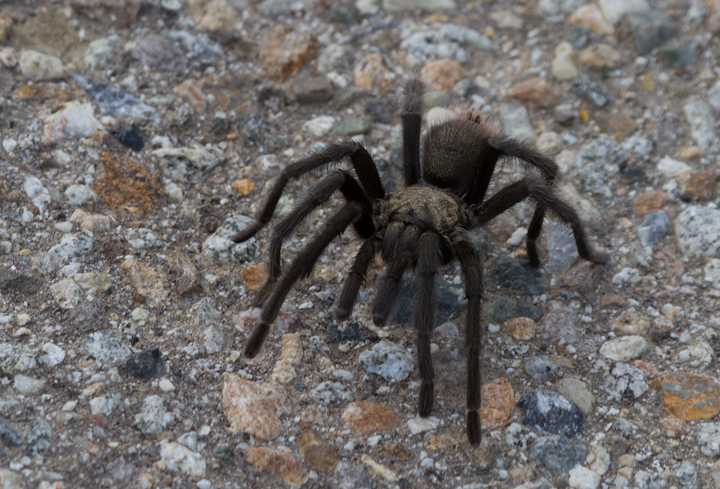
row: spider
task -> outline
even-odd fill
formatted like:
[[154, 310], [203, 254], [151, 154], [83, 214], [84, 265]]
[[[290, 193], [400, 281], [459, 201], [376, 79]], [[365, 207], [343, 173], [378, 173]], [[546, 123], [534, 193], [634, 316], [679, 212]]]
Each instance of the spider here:
[[[385, 324], [393, 305], [403, 273], [412, 267], [419, 273], [420, 281], [414, 324], [417, 334], [417, 353], [421, 381], [418, 411], [423, 418], [431, 414], [434, 401], [434, 375], [430, 344], [435, 316], [434, 280], [439, 268], [457, 259], [462, 272], [467, 300], [465, 343], [467, 351], [467, 434], [470, 444], [477, 445], [481, 440], [480, 417], [480, 355], [482, 346], [481, 305], [483, 295], [482, 260], [468, 238], [468, 231], [483, 225], [509, 209], [527, 200], [535, 201], [536, 208], [527, 232], [527, 254], [532, 267], [540, 266], [537, 242], [546, 212], [550, 211], [572, 229], [580, 257], [596, 264], [607, 263], [607, 255], [592, 249], [576, 211], [556, 195], [553, 185], [558, 175], [558, 164], [530, 144], [505, 135], [488, 119], [477, 111], [457, 109], [457, 117], [431, 127], [424, 138], [421, 164], [421, 131], [424, 84], [415, 77], [406, 82], [402, 109], [404, 189], [393, 195], [385, 191], [372, 156], [359, 142], [349, 141], [332, 144], [318, 153], [289, 165], [274, 183], [253, 224], [232, 238], [236, 242], [246, 241], [268, 223], [287, 183], [313, 170], [348, 158], [356, 176], [343, 169], [332, 169], [310, 188], [308, 197], [275, 225], [271, 239], [268, 279], [255, 298], [256, 305], [262, 309], [259, 323], [254, 328], [243, 352], [249, 359], [257, 355], [286, 297], [296, 281], [309, 275], [316, 261], [331, 241], [351, 225], [363, 240], [343, 286], [335, 311], [337, 319], [349, 318], [370, 262], [379, 251], [386, 265], [379, 282], [372, 313], [374, 324]], [[332, 197], [338, 190], [346, 201], [297, 255], [283, 274], [281, 267], [281, 249], [283, 242], [309, 213]], [[486, 192], [500, 158], [515, 158], [538, 170], [540, 175], [529, 174], [486, 199]]]

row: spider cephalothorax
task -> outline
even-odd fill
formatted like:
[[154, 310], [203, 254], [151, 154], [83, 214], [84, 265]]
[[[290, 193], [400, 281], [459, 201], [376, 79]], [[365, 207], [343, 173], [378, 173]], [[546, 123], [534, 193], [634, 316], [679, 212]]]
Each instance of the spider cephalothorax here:
[[[276, 225], [271, 239], [269, 278], [256, 297], [256, 304], [262, 307], [260, 321], [251, 334], [245, 349], [246, 356], [253, 357], [258, 353], [281, 306], [294, 283], [310, 273], [314, 264], [329, 243], [351, 224], [363, 240], [336, 305], [336, 316], [341, 319], [349, 317], [370, 262], [379, 251], [387, 264], [373, 304], [373, 322], [383, 325], [391, 310], [403, 272], [413, 267], [420, 275], [420, 285], [414, 322], [416, 328], [420, 378], [419, 414], [427, 417], [431, 412], [434, 400], [434, 378], [430, 342], [435, 317], [434, 280], [439, 267], [458, 259], [464, 279], [468, 303], [465, 338], [467, 353], [467, 434], [472, 445], [480, 442], [480, 358], [482, 339], [480, 317], [483, 288], [481, 259], [468, 238], [467, 231], [482, 225], [528, 198], [537, 204], [527, 235], [527, 252], [530, 263], [536, 267], [540, 264], [536, 245], [546, 210], [551, 211], [573, 231], [580, 257], [595, 263], [604, 264], [608, 257], [591, 249], [576, 211], [556, 196], [553, 185], [558, 174], [557, 163], [530, 145], [507, 136], [476, 111], [458, 111], [457, 117], [431, 127], [424, 138], [422, 166], [420, 161], [423, 83], [412, 78], [406, 85], [402, 116], [404, 177], [406, 188], [391, 196], [384, 189], [372, 157], [360, 143], [349, 141], [333, 144], [316, 154], [288, 166], [274, 184], [253, 225], [233, 238], [237, 243], [246, 240], [268, 223], [288, 181], [325, 165], [348, 158], [356, 175], [341, 169], [331, 170], [310, 189], [308, 197]], [[283, 241], [311, 211], [329, 199], [338, 190], [347, 202], [339, 208], [282, 273], [280, 256]], [[486, 199], [489, 183], [500, 158], [516, 158], [539, 171], [540, 176], [531, 174], [505, 187]]]

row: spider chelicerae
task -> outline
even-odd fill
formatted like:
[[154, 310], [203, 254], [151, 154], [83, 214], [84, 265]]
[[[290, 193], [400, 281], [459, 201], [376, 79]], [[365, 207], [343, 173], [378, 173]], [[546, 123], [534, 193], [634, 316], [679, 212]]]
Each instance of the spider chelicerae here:
[[[271, 240], [268, 279], [255, 298], [256, 305], [262, 308], [260, 319], [249, 338], [243, 353], [251, 358], [256, 356], [294, 283], [310, 274], [316, 261], [331, 241], [351, 225], [363, 240], [337, 302], [335, 312], [339, 319], [349, 318], [369, 265], [379, 251], [386, 265], [379, 283], [372, 312], [374, 324], [384, 325], [391, 310], [404, 272], [413, 267], [420, 276], [420, 284], [414, 321], [417, 332], [417, 352], [421, 382], [418, 409], [420, 416], [430, 416], [434, 401], [434, 375], [430, 343], [435, 317], [435, 277], [440, 267], [458, 259], [463, 276], [467, 301], [465, 344], [467, 351], [467, 435], [471, 445], [481, 442], [480, 415], [480, 355], [482, 346], [481, 305], [483, 293], [482, 260], [468, 238], [468, 231], [483, 225], [514, 206], [528, 200], [535, 201], [536, 208], [527, 232], [527, 256], [533, 268], [540, 265], [537, 244], [546, 212], [550, 211], [572, 230], [580, 257], [597, 264], [607, 263], [608, 256], [592, 249], [576, 211], [556, 195], [553, 186], [559, 171], [556, 162], [530, 144], [507, 136], [482, 114], [472, 110], [457, 110], [457, 117], [430, 127], [420, 145], [424, 84], [414, 77], [406, 83], [402, 109], [404, 189], [390, 195], [383, 186], [376, 166], [369, 152], [359, 142], [349, 141], [329, 145], [324, 150], [286, 167], [273, 186], [253, 225], [234, 236], [233, 241], [242, 242], [254, 235], [269, 222], [286, 185], [290, 180], [327, 165], [349, 159], [355, 174], [342, 169], [331, 170], [310, 188], [308, 196], [291, 212], [275, 225]], [[283, 242], [309, 213], [332, 197], [338, 190], [346, 201], [296, 256], [283, 274], [281, 267], [281, 250]], [[504, 158], [514, 158], [538, 170], [505, 187], [486, 199], [486, 194], [498, 161]]]

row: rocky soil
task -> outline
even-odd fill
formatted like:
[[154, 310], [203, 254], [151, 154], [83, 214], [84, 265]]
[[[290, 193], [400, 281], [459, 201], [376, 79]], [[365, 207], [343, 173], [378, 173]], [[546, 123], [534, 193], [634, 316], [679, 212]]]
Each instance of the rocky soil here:
[[[0, 11], [0, 488], [151, 487], [246, 488], [293, 486], [351, 488], [720, 488], [720, 386], [718, 382], [720, 270], [720, 166], [717, 121], [720, 114], [720, 3], [716, 0], [341, 0], [5, 0]], [[482, 445], [471, 448], [465, 434], [464, 288], [459, 266], [444, 268], [437, 279], [438, 320], [432, 345], [437, 397], [431, 418], [417, 418], [418, 379], [412, 318], [417, 280], [407, 274], [392, 321], [383, 329], [373, 325], [370, 312], [383, 264], [375, 260], [350, 320], [337, 322], [331, 309], [360, 243], [350, 230], [328, 247], [309, 278], [293, 287], [260, 355], [252, 361], [242, 357], [243, 342], [259, 316], [251, 297], [265, 280], [270, 229], [239, 246], [227, 239], [248, 224], [281, 168], [339, 139], [352, 138], [369, 147], [388, 191], [402, 189], [400, 101], [403, 82], [415, 73], [427, 83], [425, 126], [448, 118], [446, 107], [460, 104], [491, 115], [507, 132], [555, 154], [562, 171], [559, 193], [579, 211], [596, 247], [609, 251], [611, 263], [597, 267], [579, 259], [571, 232], [557, 221], [545, 222], [540, 271], [528, 268], [524, 237], [534, 206], [520, 206], [471, 235], [485, 262]], [[282, 250], [287, 264], [341, 202], [337, 197], [301, 224]], [[321, 173], [289, 185], [277, 214], [288, 213]], [[521, 177], [528, 169], [509, 160], [497, 171], [491, 192]]]

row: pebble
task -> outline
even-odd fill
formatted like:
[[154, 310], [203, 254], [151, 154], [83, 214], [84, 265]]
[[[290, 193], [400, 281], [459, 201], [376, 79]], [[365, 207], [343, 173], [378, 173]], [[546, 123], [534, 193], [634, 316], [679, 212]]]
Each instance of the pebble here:
[[[287, 384], [296, 378], [296, 372], [294, 367], [300, 363], [303, 357], [303, 350], [301, 338], [296, 334], [287, 334], [283, 336], [282, 357], [276, 364], [271, 375], [271, 381], [283, 384]], [[348, 373], [350, 378], [346, 380], [352, 380], [352, 374], [347, 371], [343, 371]]]
[[0, 441], [4, 444], [9, 447], [21, 446], [24, 440], [24, 435], [22, 431], [18, 428], [10, 423], [4, 420], [0, 419]]
[[50, 292], [54, 299], [62, 309], [71, 309], [78, 305], [82, 300], [84, 295], [82, 290], [72, 278], [67, 278], [56, 283], [49, 287]]
[[64, 350], [58, 346], [49, 342], [44, 344], [41, 348], [41, 350], [44, 354], [38, 356], [39, 363], [49, 368], [58, 365], [64, 361], [66, 354]]
[[666, 408], [671, 414], [686, 421], [696, 421], [702, 419], [709, 419], [720, 413], [720, 386], [715, 379], [704, 375], [681, 371], [671, 373], [662, 377], [661, 382]]
[[163, 402], [162, 398], [156, 395], [151, 395], [144, 398], [140, 412], [134, 416], [134, 425], [140, 429], [143, 433], [150, 434], [154, 434], [162, 432], [170, 425], [175, 423], [175, 415], [171, 412], [166, 411]]
[[542, 271], [532, 268], [528, 262], [519, 260], [505, 256], [500, 256], [492, 262], [489, 268], [489, 275], [499, 282], [500, 285], [525, 295], [539, 295], [545, 292], [545, 279]]
[[552, 362], [549, 356], [545, 355], [541, 356], [532, 356], [526, 359], [524, 365], [524, 369], [527, 374], [528, 375], [535, 380], [544, 383], [550, 381], [554, 381], [562, 377], [564, 372], [562, 366]]
[[30, 428], [26, 436], [27, 447], [27, 451], [30, 456], [34, 458], [41, 458], [41, 453], [51, 447], [52, 430], [48, 422], [44, 420], [36, 420], [31, 423]]
[[510, 96], [529, 103], [535, 106], [543, 108], [551, 108], [558, 104], [558, 94], [544, 77], [533, 77], [525, 81], [514, 85], [508, 92]]
[[229, 424], [232, 433], [244, 432], [263, 440], [270, 440], [278, 437], [283, 429], [280, 416], [291, 414], [291, 406], [285, 394], [284, 388], [277, 384], [269, 383], [262, 383], [245, 380], [234, 374], [226, 373], [224, 377], [222, 400], [222, 407]]
[[615, 365], [610, 374], [605, 377], [603, 387], [609, 394], [611, 398], [618, 400], [631, 398], [637, 399], [649, 389], [648, 385], [645, 381], [645, 374], [639, 369], [623, 363], [619, 363]]
[[353, 464], [347, 461], [341, 461], [337, 466], [334, 472], [334, 476], [332, 480], [332, 487], [339, 489], [372, 489], [373, 485], [372, 480], [366, 470], [361, 466]]
[[311, 133], [317, 137], [322, 137], [326, 135], [335, 127], [336, 123], [335, 118], [331, 116], [319, 116], [307, 121], [303, 125], [303, 129]]
[[42, 143], [46, 145], [50, 145], [55, 144], [67, 138], [78, 137], [91, 137], [98, 131], [104, 130], [103, 125], [94, 117], [94, 110], [91, 104], [71, 101], [63, 105], [62, 109], [48, 116], [44, 120], [44, 126], [43, 130]]
[[84, 343], [85, 350], [96, 359], [104, 363], [112, 363], [124, 360], [130, 356], [131, 352], [129, 348], [123, 344], [119, 336], [114, 332], [104, 333], [98, 332], [94, 332], [87, 337]]
[[23, 188], [26, 194], [42, 214], [50, 204], [52, 199], [48, 190], [37, 177], [32, 176], [28, 176], [23, 183]]
[[572, 46], [576, 49], [581, 49], [585, 48], [589, 44], [590, 40], [591, 29], [585, 25], [580, 24], [574, 26], [571, 32], [569, 41]]
[[587, 446], [582, 443], [573, 443], [564, 436], [557, 435], [548, 437], [540, 437], [529, 447], [528, 454], [530, 459], [545, 465], [551, 472], [557, 476], [566, 474], [577, 465], [582, 465], [585, 461], [587, 454]]
[[492, 41], [486, 36], [470, 28], [450, 23], [439, 23], [415, 32], [409, 31], [403, 37], [400, 47], [421, 62], [438, 58], [443, 58], [464, 63], [469, 60], [470, 56], [463, 45], [467, 45], [479, 51], [491, 51], [494, 46]]
[[530, 122], [529, 115], [526, 108], [520, 105], [504, 104], [499, 107], [499, 116], [506, 132], [512, 136], [519, 139], [534, 140], [537, 136], [535, 130]]
[[257, 448], [248, 448], [245, 453], [248, 462], [253, 465], [274, 475], [283, 479], [286, 483], [297, 486], [304, 484], [308, 480], [308, 475], [300, 462], [290, 453], [266, 447], [259, 447]]
[[559, 394], [549, 391], [533, 391], [521, 397], [517, 402], [516, 406], [523, 412], [523, 424], [543, 430], [553, 434], [561, 434], [569, 438], [577, 438], [585, 435], [587, 427], [587, 422], [582, 412], [576, 404]]
[[650, 140], [639, 135], [636, 135], [625, 138], [620, 145], [625, 152], [635, 154], [641, 156], [647, 156], [653, 151], [654, 143]]
[[18, 473], [13, 470], [4, 468], [0, 470], [0, 484], [7, 488], [22, 488], [26, 487], [25, 483], [25, 479]]
[[76, 209], [70, 217], [69, 220], [70, 223], [78, 223], [82, 229], [94, 234], [107, 231], [111, 228], [113, 222], [111, 218], [100, 214], [89, 214], [80, 209]]
[[593, 4], [589, 4], [580, 7], [568, 17], [567, 22], [570, 24], [580, 24], [587, 27], [594, 33], [602, 35], [610, 35], [614, 34], [614, 30], [613, 25], [606, 21], [598, 7]]
[[78, 256], [86, 254], [93, 249], [95, 238], [92, 232], [86, 231], [82, 231], [74, 234], [65, 234], [58, 245], [51, 247], [47, 254], [56, 256], [66, 260]]
[[547, 269], [553, 272], [565, 272], [579, 259], [579, 255], [577, 251], [577, 245], [573, 234], [570, 228], [565, 224], [555, 221], [550, 221], [545, 224], [545, 232], [548, 249], [548, 260]]
[[161, 245], [161, 243], [155, 233], [151, 229], [145, 228], [129, 228], [124, 236], [132, 248], [137, 249], [147, 249], [157, 247]]
[[669, 45], [660, 49], [661, 58], [664, 64], [673, 69], [678, 70], [697, 64], [697, 56], [693, 46], [686, 45], [682, 46], [673, 45]]
[[134, 354], [127, 359], [122, 365], [118, 367], [118, 372], [125, 377], [132, 377], [146, 382], [157, 378], [161, 378], [165, 371], [160, 350], [156, 348], [155, 349], [147, 350]]
[[348, 405], [341, 416], [344, 424], [361, 433], [370, 433], [380, 431], [387, 431], [398, 424], [399, 419], [392, 409], [384, 405], [370, 402], [355, 402]]
[[224, 53], [222, 47], [211, 39], [208, 35], [203, 32], [196, 33], [180, 30], [168, 30], [166, 34], [169, 38], [179, 44], [188, 51], [189, 55], [204, 63], [212, 63], [220, 59]]
[[204, 146], [197, 146], [190, 148], [161, 148], [153, 151], [152, 154], [161, 158], [170, 158], [188, 162], [192, 166], [200, 170], [209, 170], [214, 168], [226, 160], [223, 150], [217, 147], [208, 144]]
[[459, 61], [448, 59], [440, 59], [426, 64], [420, 71], [420, 77], [430, 90], [436, 90], [444, 92], [450, 91], [460, 80], [464, 78], [465, 73], [463, 68]]
[[95, 101], [102, 112], [113, 117], [119, 118], [124, 117], [139, 118], [147, 115], [151, 115], [155, 114], [156, 110], [128, 92], [114, 86], [100, 82], [88, 77], [76, 75], [74, 81], [87, 92]]
[[184, 54], [168, 39], [156, 34], [148, 34], [137, 43], [132, 51], [132, 55], [142, 63], [147, 66], [161, 71], [182, 71], [187, 67], [188, 61]]
[[615, 139], [607, 135], [603, 135], [584, 146], [578, 154], [576, 165], [578, 169], [575, 173], [575, 177], [581, 189], [598, 195], [604, 198], [606, 202], [613, 197], [614, 182], [613, 178], [619, 171], [620, 167], [626, 163], [629, 157], [622, 149]]
[[675, 234], [678, 246], [686, 258], [697, 258], [707, 256], [714, 256], [720, 253], [720, 210], [708, 207], [690, 206], [681, 212], [675, 220]]
[[708, 102], [714, 109], [716, 114], [720, 115], [720, 80], [718, 80], [709, 90], [707, 94], [707, 98]]
[[309, 466], [313, 469], [322, 472], [330, 472], [335, 470], [339, 462], [340, 458], [338, 450], [329, 443], [318, 433], [310, 429], [298, 436], [297, 441], [301, 454]]
[[510, 321], [508, 328], [510, 334], [516, 341], [527, 341], [532, 339], [535, 335], [536, 323], [532, 318], [526, 317], [518, 317]]
[[156, 307], [168, 296], [168, 292], [164, 275], [161, 271], [146, 266], [138, 261], [132, 256], [128, 255], [120, 265], [122, 269], [127, 271], [129, 276], [131, 285], [135, 288], [138, 294], [148, 301], [149, 307]]
[[579, 56], [579, 61], [584, 65], [593, 67], [597, 69], [608, 69], [616, 67], [621, 60], [621, 56], [619, 52], [607, 44], [599, 43], [600, 44], [595, 44], [583, 50]]
[[270, 32], [260, 52], [260, 61], [269, 76], [278, 83], [283, 83], [289, 78], [296, 75], [301, 70], [303, 66], [317, 57], [320, 46], [315, 37], [314, 33], [278, 28]]
[[[717, 457], [720, 453], [720, 426], [716, 423], [705, 423], [700, 426], [697, 438], [698, 444], [701, 448], [702, 453], [709, 457]], [[678, 419], [676, 418], [665, 418], [668, 419]], [[685, 421], [677, 420], [683, 423]]]
[[242, 243], [235, 243], [229, 239], [236, 234], [254, 223], [254, 219], [243, 215], [239, 215], [227, 219], [215, 232], [215, 233], [205, 240], [202, 246], [203, 253], [207, 256], [223, 263], [228, 263], [232, 261], [240, 263], [250, 263], [254, 258], [257, 247], [257, 240], [253, 237]]
[[707, 150], [714, 146], [717, 142], [717, 135], [715, 131], [714, 117], [712, 109], [707, 103], [692, 98], [683, 105], [683, 110], [686, 119], [690, 127], [691, 134], [693, 138], [700, 147]]
[[145, 147], [145, 142], [137, 131], [133, 128], [129, 128], [119, 133], [115, 132], [112, 133], [112, 136], [116, 138], [120, 143], [136, 152], [140, 151]]
[[579, 72], [573, 61], [575, 55], [575, 51], [572, 45], [568, 42], [564, 41], [557, 46], [554, 53], [554, 57], [551, 64], [551, 71], [554, 77], [560, 80], [571, 80], [575, 79], [579, 76]]
[[439, 419], [435, 417], [423, 417], [417, 416], [412, 418], [407, 421], [407, 425], [412, 435], [436, 430], [440, 423]]
[[595, 398], [585, 382], [575, 378], [564, 378], [558, 381], [557, 386], [558, 392], [562, 395], [573, 401], [582, 411], [587, 416], [591, 415], [594, 411], [593, 407]]
[[311, 392], [312, 399], [316, 402], [323, 405], [328, 405], [339, 404], [345, 401], [353, 400], [354, 396], [350, 390], [346, 388], [341, 382], [324, 381], [317, 385]]
[[97, 194], [91, 189], [85, 185], [74, 184], [69, 186], [65, 192], [65, 194], [68, 198], [68, 204], [75, 206], [94, 203], [97, 199]]
[[697, 467], [690, 461], [686, 460], [677, 464], [673, 468], [673, 474], [678, 480], [682, 487], [690, 489], [696, 489], [700, 487]]
[[481, 390], [481, 404], [480, 411], [481, 423], [484, 429], [492, 430], [505, 425], [513, 411], [515, 402], [515, 393], [510, 382], [507, 378], [501, 377], [483, 384]]
[[582, 75], [577, 78], [575, 78], [570, 88], [570, 92], [587, 101], [593, 104], [597, 107], [601, 108], [612, 103], [613, 99], [609, 96], [604, 88], [589, 75]]
[[359, 356], [358, 360], [368, 372], [378, 374], [389, 381], [396, 380], [402, 380], [406, 378], [413, 372], [415, 364], [414, 356], [396, 344], [388, 340], [383, 339], [371, 348], [362, 352]]
[[600, 353], [607, 359], [617, 362], [627, 362], [639, 357], [647, 350], [648, 346], [647, 342], [643, 337], [630, 335], [617, 338], [604, 342], [600, 349]]
[[173, 472], [180, 471], [193, 477], [204, 477], [206, 470], [206, 464], [204, 458], [198, 453], [179, 443], [164, 440], [160, 442], [160, 460], [164, 462], [167, 469]]
[[629, 24], [638, 53], [643, 56], [648, 54], [655, 48], [663, 45], [664, 43], [678, 34], [678, 30], [674, 23], [662, 12], [657, 10], [646, 10], [648, 11], [632, 13], [627, 16], [627, 20]]
[[89, 68], [94, 69], [99, 66], [106, 66], [117, 50], [117, 47], [119, 43], [119, 37], [114, 35], [97, 39], [90, 42], [86, 50], [83, 58], [84, 62]]
[[633, 200], [633, 212], [637, 217], [641, 218], [666, 207], [671, 202], [670, 199], [666, 193], [660, 190], [650, 190], [652, 191], [637, 195]]
[[41, 380], [37, 380], [27, 376], [20, 374], [16, 374], [14, 378], [13, 388], [22, 394], [27, 395], [33, 395], [37, 394], [42, 391], [45, 385], [45, 382]]
[[706, 282], [710, 282], [714, 288], [720, 288], [720, 259], [713, 258], [705, 265], [704, 270], [705, 275], [704, 278]]
[[373, 121], [372, 116], [364, 114], [354, 115], [345, 118], [340, 124], [336, 125], [334, 132], [336, 134], [344, 136], [354, 136], [366, 134], [372, 129]]
[[647, 246], [654, 248], [664, 237], [670, 221], [668, 216], [664, 211], [660, 210], [648, 215], [636, 230], [636, 232], [643, 246]]
[[579, 465], [569, 471], [569, 478], [568, 483], [571, 488], [578, 489], [596, 489], [599, 487], [602, 477], [593, 471], [582, 466]]
[[543, 317], [544, 313], [542, 308], [529, 303], [521, 299], [515, 299], [508, 297], [500, 297], [487, 306], [487, 311], [490, 322], [497, 323], [501, 323], [514, 317], [526, 317], [538, 321]]
[[642, 12], [646, 12], [650, 10], [650, 7], [646, 0], [599, 0], [599, 6], [605, 18], [613, 25], [618, 23], [624, 15], [632, 13]]
[[45, 81], [61, 79], [64, 75], [64, 69], [62, 61], [58, 57], [36, 51], [23, 49], [20, 54], [19, 63], [20, 70], [23, 75], [28, 78], [35, 81]]

